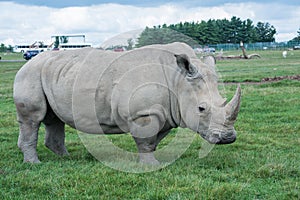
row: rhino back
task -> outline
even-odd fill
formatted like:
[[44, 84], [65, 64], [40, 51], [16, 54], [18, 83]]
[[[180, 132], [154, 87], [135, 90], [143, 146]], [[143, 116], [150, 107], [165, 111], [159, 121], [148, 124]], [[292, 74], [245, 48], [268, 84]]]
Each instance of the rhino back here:
[[197, 56], [194, 51], [190, 46], [185, 43], [179, 42], [173, 42], [175, 43], [163, 44], [157, 44], [149, 45], [145, 47], [141, 47], [144, 48], [154, 48], [169, 51], [175, 54], [185, 54], [191, 58], [192, 59], [196, 59], [197, 57]]

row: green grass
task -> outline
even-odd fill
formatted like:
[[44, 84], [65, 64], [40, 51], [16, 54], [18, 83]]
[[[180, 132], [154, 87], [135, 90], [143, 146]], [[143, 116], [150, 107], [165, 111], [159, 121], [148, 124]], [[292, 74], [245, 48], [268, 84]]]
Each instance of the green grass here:
[[[247, 52], [248, 56], [252, 53], [258, 53], [261, 57], [261, 59], [252, 59], [248, 60], [244, 59], [236, 60], [221, 60], [217, 62], [218, 71], [221, 76], [221, 80], [225, 82], [234, 82], [255, 81], [259, 81], [263, 78], [268, 77], [284, 76], [289, 75], [300, 74], [300, 51], [289, 51], [287, 58], [282, 58], [282, 51], [260, 51], [256, 52]], [[239, 55], [241, 54], [240, 50], [235, 52], [225, 53], [225, 55]]]
[[[43, 163], [36, 165], [22, 163], [23, 156], [17, 147], [18, 129], [12, 97], [12, 86], [15, 73], [23, 63], [0, 63], [0, 139], [1, 145], [0, 158], [0, 199], [171, 199], [300, 199], [300, 81], [286, 81], [260, 85], [242, 85], [242, 104], [236, 127], [238, 134], [237, 141], [230, 145], [215, 146], [207, 156], [201, 159], [198, 157], [202, 139], [197, 136], [188, 149], [176, 162], [165, 168], [153, 172], [137, 174], [122, 172], [107, 167], [95, 159], [85, 148], [81, 142], [75, 130], [67, 127], [66, 145], [70, 153], [70, 157], [58, 157], [43, 145], [44, 133], [44, 127], [40, 129], [38, 148], [39, 158]], [[279, 52], [259, 52], [263, 56], [262, 60], [222, 61], [218, 64], [219, 72], [223, 75], [223, 79], [227, 81], [258, 80], [262, 77], [276, 76], [278, 71], [272, 71], [273, 67], [279, 69], [280, 74], [287, 75], [299, 74], [299, 54], [295, 52], [295, 58], [281, 59]], [[128, 135], [110, 136], [110, 138], [115, 144], [130, 151], [135, 151], [135, 145]], [[225, 85], [226, 96], [231, 97], [234, 92], [236, 85]], [[165, 143], [172, 138], [173, 134], [166, 138]]]
[[22, 53], [6, 53], [0, 52], [0, 56], [2, 60], [24, 60], [23, 55]]

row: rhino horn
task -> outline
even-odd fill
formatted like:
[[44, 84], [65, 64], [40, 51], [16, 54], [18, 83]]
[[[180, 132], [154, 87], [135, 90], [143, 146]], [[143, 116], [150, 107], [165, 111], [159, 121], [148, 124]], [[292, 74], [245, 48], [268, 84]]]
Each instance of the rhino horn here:
[[241, 97], [241, 88], [239, 84], [236, 90], [236, 92], [234, 96], [228, 104], [227, 103], [225, 107], [226, 115], [226, 119], [230, 122], [234, 122], [237, 118], [240, 107]]

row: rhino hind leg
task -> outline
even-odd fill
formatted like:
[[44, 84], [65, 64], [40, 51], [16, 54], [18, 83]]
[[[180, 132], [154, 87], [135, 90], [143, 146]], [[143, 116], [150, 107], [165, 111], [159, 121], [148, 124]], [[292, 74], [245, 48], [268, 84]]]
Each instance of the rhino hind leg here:
[[45, 101], [44, 96], [40, 95], [30, 96], [32, 97], [28, 98], [27, 93], [23, 92], [25, 96], [19, 95], [14, 97], [17, 113], [18, 120], [20, 129], [18, 140], [18, 146], [24, 155], [24, 162], [36, 163], [40, 162], [38, 158], [37, 151], [36, 152], [38, 137], [38, 132], [40, 124], [46, 113], [46, 105]]
[[35, 122], [30, 120], [19, 120], [20, 131], [18, 139], [18, 146], [23, 153], [24, 157], [24, 162], [35, 163], [40, 163], [36, 150], [37, 146], [38, 135], [38, 131], [40, 124], [39, 122]]
[[45, 125], [46, 134], [45, 137], [45, 146], [49, 149], [56, 154], [61, 156], [68, 155], [70, 155], [69, 154], [65, 146], [65, 123], [60, 120], [54, 113], [50, 107], [48, 105], [47, 114], [43, 122]]

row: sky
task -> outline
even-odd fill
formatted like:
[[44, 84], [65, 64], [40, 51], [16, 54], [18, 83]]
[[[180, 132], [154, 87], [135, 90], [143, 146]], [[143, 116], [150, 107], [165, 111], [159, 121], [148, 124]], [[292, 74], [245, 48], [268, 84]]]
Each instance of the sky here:
[[175, 0], [171, 1], [167, 0], [114, 0], [110, 1], [104, 0], [50, 0], [46, 1], [40, 0], [16, 0], [12, 1], [0, 1], [0, 43], [7, 45], [26, 44], [30, 44], [36, 41], [42, 41], [46, 44], [51, 44], [51, 35], [80, 34], [86, 35], [86, 42], [91, 43], [95, 48], [107, 43], [120, 34], [124, 37], [136, 37], [146, 26], [150, 27], [163, 24], [172, 24], [182, 22], [194, 22], [211, 19], [229, 19], [233, 16], [237, 16], [243, 20], [250, 19], [256, 24], [258, 22], [268, 22], [276, 28], [277, 32], [275, 38], [277, 42], [282, 42], [290, 40], [297, 36], [297, 32], [300, 27], [300, 0], [252, 0], [248, 1], [240, 0]]

